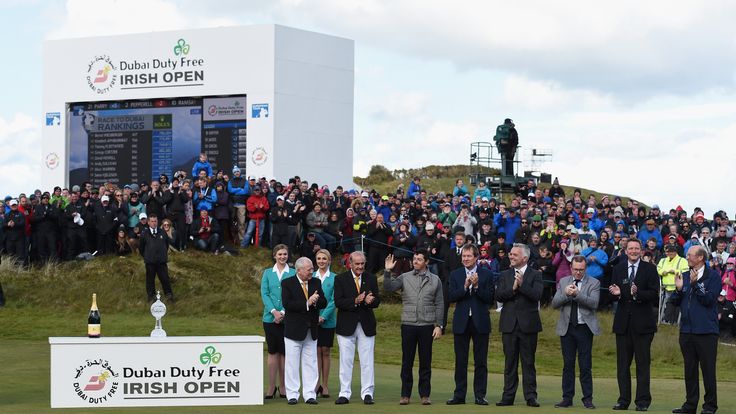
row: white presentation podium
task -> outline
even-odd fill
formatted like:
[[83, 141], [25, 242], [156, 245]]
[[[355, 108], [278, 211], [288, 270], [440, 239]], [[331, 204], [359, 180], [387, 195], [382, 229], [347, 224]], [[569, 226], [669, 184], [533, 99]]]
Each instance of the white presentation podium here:
[[50, 402], [52, 408], [89, 407], [245, 405], [263, 405], [263, 336], [182, 337], [159, 338], [139, 337], [111, 337], [94, 339], [81, 337], [50, 337], [51, 381]]

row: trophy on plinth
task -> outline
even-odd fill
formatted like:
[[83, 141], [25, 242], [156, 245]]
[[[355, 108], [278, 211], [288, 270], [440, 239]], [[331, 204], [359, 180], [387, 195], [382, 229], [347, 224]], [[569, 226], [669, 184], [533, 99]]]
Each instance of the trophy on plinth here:
[[166, 331], [162, 327], [161, 319], [163, 318], [166, 313], [166, 307], [164, 303], [160, 301], [161, 296], [159, 291], [157, 291], [156, 298], [157, 300], [151, 305], [150, 310], [152, 315], [156, 321], [155, 328], [151, 331], [150, 337], [159, 338], [163, 338], [167, 336]]

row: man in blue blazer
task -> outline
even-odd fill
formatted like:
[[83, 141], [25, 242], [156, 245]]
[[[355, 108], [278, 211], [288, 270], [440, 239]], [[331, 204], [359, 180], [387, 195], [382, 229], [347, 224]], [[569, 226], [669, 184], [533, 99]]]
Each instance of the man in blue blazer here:
[[705, 394], [701, 414], [714, 414], [718, 408], [717, 402], [716, 362], [719, 333], [718, 310], [717, 300], [721, 290], [721, 277], [717, 271], [704, 265], [708, 256], [702, 245], [690, 247], [687, 253], [687, 259], [690, 271], [675, 277], [676, 290], [670, 300], [681, 309], [680, 330], [679, 342], [684, 362], [686, 401], [681, 407], [674, 409], [673, 413], [695, 413], [699, 399], [699, 367], [702, 371]]
[[490, 271], [478, 268], [477, 263], [479, 252], [477, 247], [471, 243], [462, 247], [461, 254], [462, 267], [452, 270], [449, 279], [449, 301], [456, 303], [453, 319], [453, 325], [455, 360], [455, 388], [452, 399], [446, 401], [448, 405], [464, 404], [467, 390], [467, 369], [469, 354], [469, 347], [472, 339], [474, 355], [474, 376], [473, 387], [475, 404], [482, 405], [489, 405], [486, 399], [487, 381], [487, 358], [489, 339], [491, 328], [489, 309], [494, 297], [494, 287]]

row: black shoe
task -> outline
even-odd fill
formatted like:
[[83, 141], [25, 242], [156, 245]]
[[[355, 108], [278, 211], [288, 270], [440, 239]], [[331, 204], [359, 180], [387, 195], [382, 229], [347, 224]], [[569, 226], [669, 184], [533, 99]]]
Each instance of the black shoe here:
[[475, 398], [475, 404], [478, 405], [486, 406], [490, 404], [489, 403], [487, 399], [482, 397], [477, 397], [479, 398]]
[[312, 405], [317, 405], [318, 403], [318, 401], [314, 398], [310, 398], [304, 402], [307, 404]]
[[527, 400], [526, 405], [530, 407], [539, 407], [540, 405], [537, 400], [536, 398], [529, 398], [531, 399]]
[[641, 411], [643, 412], [648, 411], [648, 406], [641, 405], [637, 405], [635, 410], [637, 411]]
[[567, 408], [572, 406], [573, 404], [574, 403], [570, 400], [566, 400], [564, 399], [554, 405], [555, 408]]
[[458, 405], [465, 404], [465, 400], [454, 397], [446, 401], [446, 404], [449, 405]]
[[363, 401], [365, 405], [372, 405], [374, 404], [374, 400], [372, 396], [370, 395], [366, 395]]
[[707, 409], [703, 409], [702, 411], [701, 409], [701, 414], [715, 414], [715, 410]]
[[628, 410], [628, 405], [625, 405], [621, 403], [618, 403], [611, 408], [614, 410]]
[[349, 404], [349, 400], [345, 397], [344, 396], [340, 396], [335, 402], [336, 406], [337, 405]]
[[175, 303], [176, 301], [174, 297], [173, 293], [168, 293], [170, 294], [166, 294], [166, 298], [168, 299], [170, 303]]
[[510, 406], [514, 405], [514, 403], [513, 401], [509, 401], [501, 400], [494, 405], [499, 406]]
[[697, 410], [693, 410], [682, 407], [679, 407], [672, 410], [672, 412], [674, 414], [695, 414]]
[[289, 399], [288, 401], [288, 405], [296, 405], [297, 403], [297, 399]]
[[271, 394], [265, 394], [263, 398], [266, 400], [274, 399], [276, 394], [278, 390], [278, 387], [275, 387], [273, 393]]
[[594, 404], [593, 405], [592, 400], [585, 400], [584, 399], [583, 404], [586, 409], [594, 409], [596, 408]]

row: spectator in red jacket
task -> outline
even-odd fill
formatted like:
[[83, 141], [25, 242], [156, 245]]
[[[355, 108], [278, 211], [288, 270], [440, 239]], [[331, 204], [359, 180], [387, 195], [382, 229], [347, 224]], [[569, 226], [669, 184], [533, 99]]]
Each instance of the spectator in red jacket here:
[[248, 226], [245, 235], [241, 244], [241, 247], [248, 247], [256, 229], [257, 229], [256, 237], [253, 245], [260, 246], [265, 226], [265, 219], [270, 206], [268, 201], [260, 186], [254, 186], [252, 190], [251, 196], [247, 199], [246, 206], [249, 218]]

